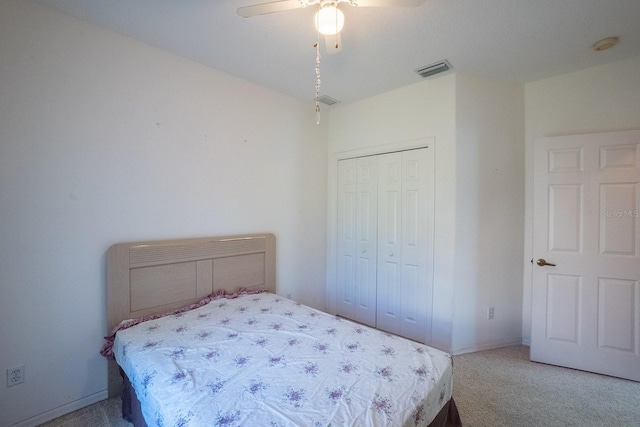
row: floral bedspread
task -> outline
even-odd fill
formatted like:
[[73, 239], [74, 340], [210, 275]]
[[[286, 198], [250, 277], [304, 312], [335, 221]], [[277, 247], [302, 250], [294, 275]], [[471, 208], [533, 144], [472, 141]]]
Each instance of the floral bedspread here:
[[128, 376], [142, 405], [143, 415], [149, 426], [426, 426], [450, 398], [452, 390], [452, 363], [448, 354], [424, 345], [333, 316], [270, 293], [261, 293], [230, 299], [218, 299], [194, 310], [148, 321], [117, 332], [113, 349], [117, 361]]

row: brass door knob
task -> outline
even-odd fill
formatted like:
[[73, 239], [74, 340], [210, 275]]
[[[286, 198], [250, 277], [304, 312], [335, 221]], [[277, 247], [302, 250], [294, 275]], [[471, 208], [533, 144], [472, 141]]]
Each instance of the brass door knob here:
[[549, 263], [544, 259], [538, 259], [537, 261], [537, 265], [540, 266], [556, 266], [556, 264], [550, 263]]

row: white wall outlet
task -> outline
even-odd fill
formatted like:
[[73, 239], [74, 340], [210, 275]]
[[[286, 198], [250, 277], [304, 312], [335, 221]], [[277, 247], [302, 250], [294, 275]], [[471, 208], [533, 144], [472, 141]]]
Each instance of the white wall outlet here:
[[13, 386], [24, 382], [24, 368], [25, 370], [24, 364], [13, 368], [7, 369], [7, 387]]
[[487, 311], [487, 319], [491, 320], [494, 319], [494, 307], [489, 307]]

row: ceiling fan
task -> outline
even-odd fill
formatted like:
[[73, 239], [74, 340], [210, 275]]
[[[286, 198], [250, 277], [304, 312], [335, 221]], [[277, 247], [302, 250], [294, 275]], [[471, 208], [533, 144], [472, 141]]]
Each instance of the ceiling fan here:
[[[245, 18], [314, 6], [318, 9], [315, 15], [315, 23], [318, 33], [325, 35], [326, 49], [330, 53], [341, 50], [340, 32], [344, 25], [344, 13], [337, 7], [343, 3], [353, 7], [416, 7], [422, 5], [426, 0], [279, 0], [242, 7], [237, 8], [237, 14]], [[316, 74], [315, 99], [317, 123], [320, 124], [320, 108], [319, 104], [320, 86], [320, 62], [319, 43], [317, 42], [313, 45], [316, 49]]]
[[358, 7], [413, 7], [421, 5], [426, 0], [277, 0], [275, 1], [242, 7], [238, 8], [237, 12], [240, 16], [247, 17], [272, 13], [302, 8], [317, 4], [321, 8], [330, 5], [336, 6], [341, 3], [347, 3], [351, 6]]
[[238, 15], [246, 18], [261, 15], [303, 8], [311, 6], [317, 5], [317, 11], [315, 15], [315, 24], [319, 33], [325, 35], [338, 35], [342, 29], [344, 24], [344, 13], [337, 7], [343, 3], [355, 7], [416, 7], [421, 5], [426, 0], [280, 0], [270, 2], [241, 7], [237, 9]]

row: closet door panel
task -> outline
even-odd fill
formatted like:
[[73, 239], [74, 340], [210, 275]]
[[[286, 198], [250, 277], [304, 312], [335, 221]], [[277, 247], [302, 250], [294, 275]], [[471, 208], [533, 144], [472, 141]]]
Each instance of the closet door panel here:
[[336, 311], [340, 315], [375, 327], [377, 264], [377, 160], [373, 158], [358, 158], [338, 161], [338, 229], [337, 292]]
[[376, 156], [356, 159], [357, 169], [357, 201], [356, 205], [357, 217], [356, 228], [357, 232], [356, 253], [358, 257], [355, 281], [355, 287], [357, 295], [355, 310], [351, 318], [357, 321], [368, 325], [375, 326], [376, 316], [377, 247], [378, 216], [377, 205], [378, 201], [377, 180], [378, 165]]
[[411, 335], [413, 337], [417, 332], [413, 330], [417, 328], [420, 318], [421, 301], [424, 305], [424, 297], [421, 291], [421, 285], [425, 282], [420, 277], [423, 272], [425, 261], [421, 258], [419, 249], [420, 239], [419, 233], [420, 211], [420, 191], [415, 189], [403, 190], [403, 230], [402, 251], [403, 252], [401, 282], [398, 287], [398, 291], [402, 294], [399, 310], [401, 312], [398, 333]]
[[433, 277], [433, 230], [434, 164], [433, 149], [426, 148], [338, 161], [338, 207], [337, 314], [378, 328], [423, 342], [431, 342], [431, 308]]
[[355, 160], [345, 160], [338, 163], [339, 184], [338, 193], [338, 224], [337, 283], [338, 281], [336, 304], [337, 314], [347, 317], [351, 317], [355, 311], [356, 300], [355, 296], [356, 258], [356, 221], [357, 215], [356, 210], [357, 188], [357, 164]]
[[433, 158], [433, 150], [425, 149], [407, 151], [402, 153], [402, 243], [401, 250], [402, 256], [401, 283], [397, 290], [402, 293], [400, 312], [400, 334], [422, 342], [428, 342], [430, 338], [430, 326], [433, 266], [433, 175], [434, 171]]
[[[411, 328], [416, 328], [420, 318], [420, 307], [424, 304], [424, 300], [419, 299], [422, 297], [420, 275], [420, 266], [403, 263], [401, 290], [403, 297], [401, 304], [401, 319], [404, 323], [403, 327], [400, 329], [399, 333], [410, 333]], [[408, 324], [410, 327], [406, 328]]]
[[401, 294], [398, 290], [401, 278], [401, 267], [402, 175], [402, 157], [400, 153], [392, 153], [378, 156], [379, 171], [378, 184], [378, 262], [377, 307], [376, 327], [391, 332], [399, 332], [400, 320]]

